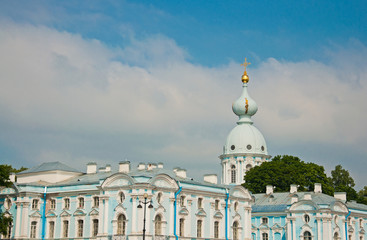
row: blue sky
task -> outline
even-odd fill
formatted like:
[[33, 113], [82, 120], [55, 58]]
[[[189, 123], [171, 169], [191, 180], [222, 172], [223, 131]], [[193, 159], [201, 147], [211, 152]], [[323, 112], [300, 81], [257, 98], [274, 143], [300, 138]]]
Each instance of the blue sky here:
[[264, 134], [271, 155], [292, 154], [324, 166], [328, 172], [339, 163], [351, 172], [359, 188], [364, 186], [367, 179], [363, 170], [366, 165], [367, 154], [366, 145], [367, 98], [366, 41], [367, 3], [363, 1], [87, 1], [0, 1], [0, 130], [0, 152], [4, 163], [29, 167], [44, 161], [62, 161], [84, 170], [86, 162], [95, 161], [101, 164], [114, 164], [127, 158], [135, 164], [139, 162], [164, 162], [168, 168], [178, 166], [188, 169], [189, 174], [199, 179], [203, 173], [220, 172], [219, 156], [227, 134], [235, 125], [236, 118], [231, 109], [231, 103], [239, 97], [241, 90], [240, 78], [243, 70], [240, 64], [246, 56], [250, 61], [250, 94], [258, 103], [260, 109], [254, 118], [255, 124]]

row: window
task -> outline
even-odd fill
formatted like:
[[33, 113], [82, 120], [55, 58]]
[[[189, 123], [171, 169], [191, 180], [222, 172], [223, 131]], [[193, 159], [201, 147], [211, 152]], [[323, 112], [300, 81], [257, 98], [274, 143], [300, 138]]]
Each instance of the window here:
[[262, 233], [262, 240], [269, 240], [269, 238], [268, 233]]
[[182, 218], [180, 218], [179, 223], [179, 233], [182, 238], [184, 235], [184, 219]]
[[36, 238], [37, 228], [37, 223], [36, 221], [32, 221], [31, 224], [30, 234], [30, 238]]
[[98, 219], [93, 219], [93, 234], [92, 232], [93, 237], [97, 236], [98, 234]]
[[309, 223], [310, 221], [310, 217], [307, 213], [306, 215], [305, 213], [304, 218], [305, 223]]
[[214, 223], [214, 238], [219, 238], [219, 223], [220, 222], [216, 221]]
[[251, 164], [247, 164], [249, 165], [246, 165], [246, 172], [250, 170], [252, 168]]
[[197, 220], [197, 238], [201, 238], [202, 236], [202, 220]]
[[198, 208], [202, 208], [203, 198], [198, 198]]
[[56, 207], [56, 200], [55, 199], [51, 199], [50, 202], [50, 209], [55, 209]]
[[11, 238], [12, 228], [12, 224], [10, 221], [7, 229], [7, 231], [6, 238], [10, 239]]
[[157, 215], [155, 218], [155, 235], [162, 235], [162, 219], [160, 215]]
[[126, 223], [126, 218], [124, 214], [120, 214], [117, 221], [117, 234], [120, 235], [125, 235]]
[[231, 168], [231, 183], [236, 183], [236, 169], [235, 165], [232, 165]]
[[185, 196], [181, 196], [180, 199], [180, 206], [183, 207], [185, 206]]
[[64, 209], [69, 209], [70, 207], [70, 200], [71, 199], [67, 198], [65, 199], [64, 200]]
[[5, 202], [5, 203], [4, 207], [9, 210], [11, 208], [12, 204], [12, 202], [10, 198], [7, 198]]
[[53, 239], [54, 237], [55, 227], [55, 223], [54, 221], [50, 221], [49, 224], [49, 237], [47, 238]]
[[215, 210], [219, 210], [219, 200], [215, 200]]
[[98, 208], [99, 206], [99, 197], [93, 197], [93, 206], [94, 208]]
[[312, 240], [311, 233], [309, 231], [305, 231], [304, 234], [304, 240]]
[[69, 227], [69, 221], [65, 220], [63, 222], [63, 232], [62, 236], [66, 238], [68, 237]]
[[83, 237], [83, 224], [84, 224], [83, 220], [78, 220], [78, 227], [77, 225], [78, 229], [77, 236], [79, 237]]
[[158, 193], [157, 198], [157, 203], [160, 204], [161, 204], [162, 198], [162, 193], [160, 193], [162, 192]]
[[234, 207], [234, 209], [237, 213], [238, 209], [238, 202], [235, 202]]
[[78, 199], [79, 203], [78, 201], [78, 208], [84, 208], [84, 197], [83, 199], [82, 197]]
[[34, 210], [38, 209], [38, 205], [39, 201], [38, 199], [33, 199], [32, 204], [32, 209]]
[[333, 240], [339, 240], [339, 234], [336, 232], [335, 231], [333, 238]]
[[238, 229], [239, 231], [239, 225], [237, 221], [236, 220], [233, 224], [233, 240], [238, 240], [239, 238]]
[[360, 236], [360, 240], [363, 240], [363, 236]]
[[125, 198], [125, 196], [123, 192], [120, 192], [119, 195], [119, 202], [122, 203], [124, 202]]
[[362, 228], [363, 226], [363, 219], [359, 219], [359, 227]]
[[263, 217], [262, 220], [263, 225], [264, 224], [268, 224], [268, 218], [267, 217]]

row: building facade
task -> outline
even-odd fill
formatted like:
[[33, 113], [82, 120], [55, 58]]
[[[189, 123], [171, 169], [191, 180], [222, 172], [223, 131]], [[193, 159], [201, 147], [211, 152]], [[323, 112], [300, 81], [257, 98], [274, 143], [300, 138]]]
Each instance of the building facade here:
[[313, 192], [297, 192], [297, 186], [292, 185], [289, 192], [275, 193], [272, 186], [268, 186], [265, 194], [252, 194], [240, 185], [247, 171], [253, 167], [270, 160], [265, 140], [262, 134], [253, 124], [251, 118], [257, 111], [257, 105], [247, 92], [249, 78], [246, 71], [242, 77], [243, 89], [241, 96], [234, 102], [232, 109], [239, 118], [237, 125], [228, 135], [221, 156], [222, 176], [220, 185], [215, 174], [205, 175], [202, 181], [196, 181], [186, 176], [186, 170], [178, 168], [171, 170], [164, 169], [162, 164], [138, 164], [134, 170], [129, 162], [120, 162], [118, 168], [114, 169], [109, 165], [98, 168], [96, 163], [88, 163], [85, 173], [58, 162], [48, 162], [11, 176], [13, 186], [9, 188], [0, 188], [0, 212], [14, 219], [6, 236], [1, 236], [2, 239], [57, 239], [170, 240], [187, 239], [252, 240], [366, 240], [367, 206], [353, 202], [347, 202], [345, 193], [337, 193], [333, 196], [323, 195], [321, 184], [316, 184]]

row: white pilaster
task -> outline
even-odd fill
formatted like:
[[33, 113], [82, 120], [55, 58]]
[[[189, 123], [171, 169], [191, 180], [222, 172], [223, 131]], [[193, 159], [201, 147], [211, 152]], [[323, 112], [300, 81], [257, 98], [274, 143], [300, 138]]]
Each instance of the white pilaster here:
[[136, 220], [137, 208], [136, 203], [137, 205], [137, 198], [138, 197], [134, 196], [132, 198], [133, 203], [132, 201], [132, 214], [131, 223], [132, 229], [132, 233], [136, 233]]
[[22, 227], [21, 226], [21, 220], [22, 218], [21, 213], [22, 203], [20, 202], [16, 202], [17, 209], [16, 213], [16, 217], [15, 232], [15, 236], [13, 237], [18, 238], [20, 237]]

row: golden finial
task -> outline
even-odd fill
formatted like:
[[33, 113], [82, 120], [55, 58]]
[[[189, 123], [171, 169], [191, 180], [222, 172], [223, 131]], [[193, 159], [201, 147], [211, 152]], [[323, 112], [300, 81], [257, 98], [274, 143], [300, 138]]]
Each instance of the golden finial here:
[[246, 71], [247, 66], [251, 64], [250, 62], [247, 62], [247, 58], [245, 58], [245, 62], [242, 64], [240, 65], [245, 67], [244, 75], [243, 73], [242, 78], [242, 82], [244, 83], [248, 83], [249, 79], [249, 78]]

